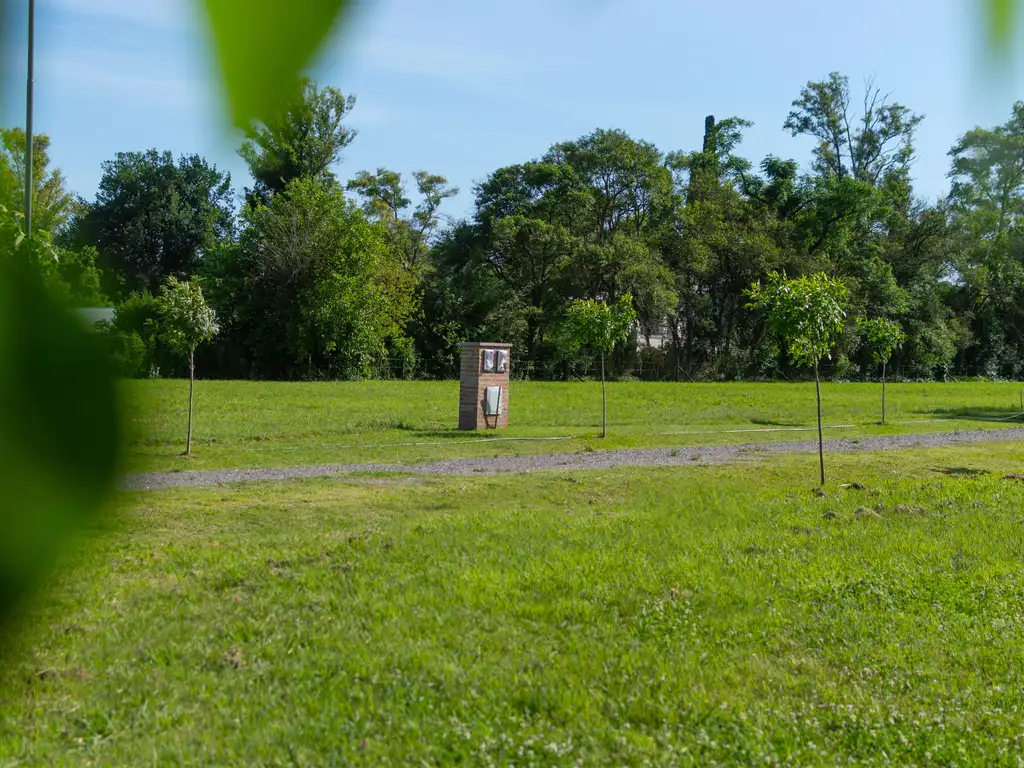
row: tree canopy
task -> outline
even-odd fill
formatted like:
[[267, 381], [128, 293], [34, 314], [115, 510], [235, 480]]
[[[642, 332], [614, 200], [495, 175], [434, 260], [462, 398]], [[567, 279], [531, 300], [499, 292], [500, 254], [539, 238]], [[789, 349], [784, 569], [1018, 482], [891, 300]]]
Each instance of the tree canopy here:
[[248, 197], [256, 196], [265, 202], [271, 195], [283, 191], [294, 180], [304, 178], [335, 180], [331, 167], [340, 160], [343, 151], [355, 138], [356, 132], [342, 123], [355, 106], [355, 98], [330, 87], [321, 88], [308, 79], [303, 79], [286, 101], [262, 123], [247, 130], [247, 139], [240, 149], [240, 155], [247, 163], [256, 185]]
[[230, 176], [196, 155], [184, 155], [176, 162], [171, 153], [151, 150], [144, 152], [126, 152], [103, 164], [103, 173], [95, 200], [85, 206], [73, 224], [72, 242], [93, 247], [98, 251], [106, 279], [104, 288], [110, 296], [122, 297], [141, 289], [156, 293], [169, 276], [184, 280], [198, 271], [205, 254], [232, 234], [234, 227], [233, 199]]
[[[201, 354], [211, 375], [292, 378], [392, 375], [453, 376], [457, 373], [459, 342], [476, 337], [511, 342], [518, 371], [559, 379], [586, 368], [587, 350], [568, 354], [557, 335], [574, 300], [615, 303], [628, 293], [637, 316], [635, 343], [617, 345], [606, 361], [612, 374], [712, 380], [806, 376], [792, 350], [744, 292], [778, 272], [798, 280], [824, 274], [846, 286], [845, 309], [851, 318], [887, 318], [905, 337], [885, 363], [890, 376], [925, 379], [959, 375], [1024, 377], [1024, 105], [1015, 104], [1004, 125], [968, 127], [949, 152], [950, 195], [938, 201], [923, 200], [914, 190], [915, 133], [925, 118], [868, 79], [862, 86], [833, 71], [796, 92], [779, 132], [815, 141], [807, 156], [744, 157], [743, 138], [751, 123], [740, 116], [706, 117], [698, 146], [662, 148], [618, 128], [604, 128], [557, 141], [484, 176], [474, 187], [470, 208], [461, 219], [451, 217], [456, 190], [440, 172], [379, 167], [340, 177], [344, 153], [355, 139], [355, 99], [332, 87], [301, 80], [248, 126], [241, 152], [254, 178], [238, 210], [229, 177], [200, 157], [162, 152], [122, 153], [106, 164], [96, 199], [78, 205], [67, 197], [59, 171], [48, 167], [46, 138], [36, 141], [40, 200], [53, 199], [54, 215], [38, 219], [53, 231], [59, 275], [80, 302], [158, 291], [168, 277], [199, 280], [222, 320], [223, 332]], [[820, 375], [847, 378], [873, 376], [874, 350], [851, 321], [819, 359]], [[0, 162], [0, 191], [16, 218], [21, 134], [8, 130]], [[174, 373], [167, 360], [156, 367]]]

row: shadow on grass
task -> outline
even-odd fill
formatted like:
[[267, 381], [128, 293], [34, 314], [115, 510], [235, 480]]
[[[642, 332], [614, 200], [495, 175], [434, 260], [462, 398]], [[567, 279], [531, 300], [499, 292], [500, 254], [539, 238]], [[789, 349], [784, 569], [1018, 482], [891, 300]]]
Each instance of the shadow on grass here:
[[963, 467], [952, 467], [948, 468], [933, 468], [931, 471], [949, 476], [974, 477], [984, 476], [992, 474], [990, 471]]
[[450, 428], [439, 428], [434, 430], [426, 429], [422, 429], [410, 432], [413, 437], [428, 439], [453, 440], [452, 441], [477, 439], [487, 436], [500, 436], [501, 430], [483, 431], [462, 430]]
[[1008, 423], [1019, 422], [1024, 423], [1024, 413], [1020, 412], [1019, 408], [969, 408], [951, 408], [923, 409], [915, 410], [914, 414], [936, 418], [972, 421], [986, 421], [990, 422], [1003, 421]]
[[767, 419], [759, 419], [755, 418], [750, 420], [750, 423], [758, 426], [777, 427], [804, 427], [808, 425], [800, 422], [790, 421], [779, 421]]
[[375, 432], [380, 431], [401, 431], [416, 434], [423, 430], [423, 424], [412, 424], [400, 418], [384, 418], [366, 421], [357, 425], [357, 429], [362, 430], [368, 429]]

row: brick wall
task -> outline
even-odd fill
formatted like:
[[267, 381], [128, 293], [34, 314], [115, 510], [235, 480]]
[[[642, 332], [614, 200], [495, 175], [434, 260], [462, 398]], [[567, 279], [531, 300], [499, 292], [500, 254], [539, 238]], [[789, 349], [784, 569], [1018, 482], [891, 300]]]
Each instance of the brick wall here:
[[[463, 344], [460, 371], [459, 430], [470, 430], [501, 429], [509, 427], [509, 385], [511, 361], [511, 344], [470, 342]], [[504, 350], [509, 353], [509, 362], [504, 373], [482, 373], [483, 352], [487, 349]], [[486, 388], [499, 385], [502, 389], [501, 406], [501, 415], [497, 417], [484, 415], [484, 400]]]

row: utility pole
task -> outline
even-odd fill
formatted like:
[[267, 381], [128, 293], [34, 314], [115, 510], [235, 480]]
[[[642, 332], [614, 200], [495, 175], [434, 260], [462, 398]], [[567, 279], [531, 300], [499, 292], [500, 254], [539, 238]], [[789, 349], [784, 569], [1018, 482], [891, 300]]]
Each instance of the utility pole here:
[[25, 189], [25, 235], [31, 237], [32, 233], [33, 178], [33, 149], [34, 65], [34, 30], [35, 0], [28, 0], [28, 51], [27, 74], [26, 127]]

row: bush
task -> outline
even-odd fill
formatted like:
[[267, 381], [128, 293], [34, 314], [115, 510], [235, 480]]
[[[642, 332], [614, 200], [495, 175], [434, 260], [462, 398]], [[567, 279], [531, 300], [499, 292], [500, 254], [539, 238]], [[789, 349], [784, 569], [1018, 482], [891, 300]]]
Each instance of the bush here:
[[123, 378], [146, 378], [150, 376], [151, 370], [151, 355], [145, 342], [139, 334], [133, 331], [126, 332], [120, 330], [110, 323], [106, 322], [97, 323], [97, 330], [105, 336], [108, 351], [113, 362], [118, 375]]
[[839, 381], [848, 381], [857, 376], [860, 372], [860, 367], [851, 361], [847, 355], [841, 353], [837, 356], [832, 379]]

